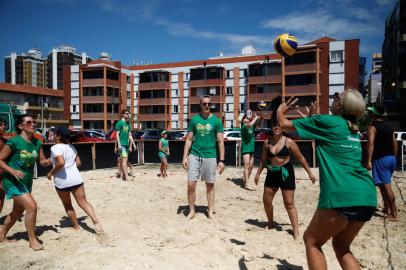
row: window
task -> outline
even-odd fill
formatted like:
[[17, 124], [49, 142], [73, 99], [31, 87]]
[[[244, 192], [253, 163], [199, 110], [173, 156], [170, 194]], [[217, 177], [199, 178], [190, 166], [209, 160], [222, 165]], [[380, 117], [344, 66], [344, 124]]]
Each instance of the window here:
[[240, 103], [240, 111], [245, 111], [245, 104], [244, 103]]
[[233, 95], [233, 87], [227, 87], [226, 90], [226, 95]]
[[227, 79], [232, 78], [232, 70], [227, 70], [226, 77], [227, 75]]
[[178, 105], [173, 105], [172, 108], [173, 106], [173, 110], [172, 110], [174, 113], [178, 113]]
[[247, 69], [241, 69], [240, 72], [240, 78], [246, 78], [247, 76]]
[[130, 99], [131, 97], [131, 92], [129, 90], [127, 93], [127, 99]]
[[342, 62], [344, 61], [343, 52], [344, 51], [331, 51], [330, 54], [330, 62]]

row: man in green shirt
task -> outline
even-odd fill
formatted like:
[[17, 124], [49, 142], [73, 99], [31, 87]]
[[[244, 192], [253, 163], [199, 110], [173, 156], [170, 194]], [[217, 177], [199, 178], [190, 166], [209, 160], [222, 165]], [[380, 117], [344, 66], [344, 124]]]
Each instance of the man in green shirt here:
[[[193, 117], [190, 121], [186, 138], [182, 164], [184, 169], [188, 169], [188, 181], [187, 190], [189, 207], [190, 211], [187, 218], [192, 219], [195, 215], [196, 187], [199, 178], [206, 182], [206, 188], [208, 203], [208, 216], [211, 220], [214, 216], [214, 197], [215, 195], [214, 186], [216, 174], [216, 166], [220, 174], [224, 171], [224, 140], [223, 127], [220, 119], [210, 113], [211, 100], [210, 96], [201, 96], [200, 103], [201, 113]], [[219, 161], [217, 164], [217, 143], [219, 151]]]
[[122, 110], [121, 114], [122, 118], [116, 124], [116, 138], [117, 148], [120, 158], [118, 164], [118, 169], [121, 174], [122, 179], [125, 181], [127, 180], [127, 164], [129, 152], [129, 141], [134, 146], [134, 142], [130, 130], [130, 125], [128, 124], [129, 118], [130, 113], [126, 110]]

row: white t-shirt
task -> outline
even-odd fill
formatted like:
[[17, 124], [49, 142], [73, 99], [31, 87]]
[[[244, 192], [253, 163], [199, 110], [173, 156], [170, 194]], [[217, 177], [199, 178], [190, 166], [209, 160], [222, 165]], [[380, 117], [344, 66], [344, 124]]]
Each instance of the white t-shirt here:
[[60, 189], [74, 186], [83, 183], [83, 180], [76, 165], [75, 161], [77, 154], [77, 152], [73, 145], [60, 143], [51, 147], [51, 158], [54, 168], [56, 163], [56, 156], [63, 156], [65, 163], [64, 168], [61, 168], [54, 176], [54, 183], [56, 187]]

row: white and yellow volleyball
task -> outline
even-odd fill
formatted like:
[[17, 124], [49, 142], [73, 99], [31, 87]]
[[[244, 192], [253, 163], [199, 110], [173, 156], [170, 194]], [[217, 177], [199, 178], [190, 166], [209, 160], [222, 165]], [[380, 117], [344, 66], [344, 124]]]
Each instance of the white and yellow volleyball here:
[[274, 43], [274, 48], [277, 53], [283, 57], [287, 57], [291, 56], [296, 52], [297, 46], [297, 41], [296, 37], [293, 36], [288, 33], [283, 33], [275, 38]]

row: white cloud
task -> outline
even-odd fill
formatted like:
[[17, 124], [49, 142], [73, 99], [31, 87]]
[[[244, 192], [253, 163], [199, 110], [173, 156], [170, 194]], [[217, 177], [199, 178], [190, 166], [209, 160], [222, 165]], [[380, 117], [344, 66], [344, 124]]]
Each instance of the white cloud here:
[[[320, 9], [313, 12], [298, 12], [267, 20], [263, 24], [263, 28], [280, 29], [285, 31], [289, 31], [299, 36], [309, 36], [317, 37], [323, 34], [338, 38], [350, 38], [362, 36], [372, 36], [379, 33], [375, 23], [371, 23], [370, 19], [369, 21], [352, 20], [344, 18], [339, 18], [328, 11]], [[365, 12], [362, 10], [358, 10], [360, 16], [365, 16]]]
[[386, 6], [394, 2], [392, 1], [394, 0], [376, 0], [377, 4], [380, 6]]

